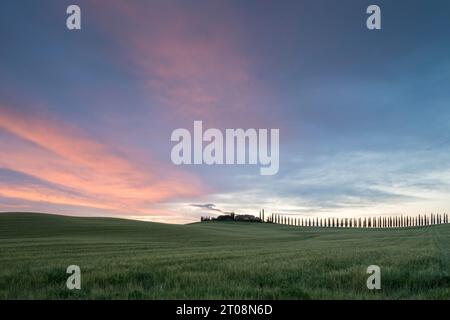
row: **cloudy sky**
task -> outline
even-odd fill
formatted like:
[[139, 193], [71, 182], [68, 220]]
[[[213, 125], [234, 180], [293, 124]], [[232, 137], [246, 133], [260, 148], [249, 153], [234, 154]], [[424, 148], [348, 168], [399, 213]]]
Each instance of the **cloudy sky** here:
[[[296, 215], [351, 216], [386, 214], [448, 212], [450, 207], [450, 5], [448, 1], [409, 1], [237, 0], [137, 0], [127, 1], [3, 0], [0, 12], [0, 211], [35, 211], [87, 216], [109, 216], [177, 223], [196, 221], [202, 215], [216, 215], [222, 212], [257, 213], [259, 209]], [[274, 176], [259, 176], [259, 166], [175, 166], [170, 159], [172, 130], [179, 128], [192, 129], [194, 120], [202, 120], [205, 128], [280, 128], [280, 171]], [[82, 9], [82, 31], [68, 31], [65, 24], [67, 6], [75, 3]], [[366, 7], [377, 3], [382, 9], [382, 31], [369, 31], [366, 27]]]

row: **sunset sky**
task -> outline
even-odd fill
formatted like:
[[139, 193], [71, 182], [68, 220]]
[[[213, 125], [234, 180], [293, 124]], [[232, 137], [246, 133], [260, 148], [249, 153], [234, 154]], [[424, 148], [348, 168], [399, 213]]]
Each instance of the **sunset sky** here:
[[[0, 9], [0, 211], [31, 211], [86, 216], [107, 216], [177, 223], [197, 221], [201, 215], [214, 215], [229, 211], [257, 214], [260, 209], [294, 215], [355, 216], [385, 214], [450, 213], [450, 1], [431, 1], [216, 0], [114, 0], [68, 1], [3, 0]], [[206, 166], [175, 166], [170, 159], [172, 131], [178, 128], [192, 129], [194, 120], [201, 120], [206, 128], [280, 128], [280, 169], [276, 176], [261, 176], [256, 165]], [[69, 31], [66, 27], [66, 7], [77, 3], [82, 9], [82, 31]], [[366, 7], [377, 3], [382, 9], [382, 31], [369, 31], [366, 27]]]

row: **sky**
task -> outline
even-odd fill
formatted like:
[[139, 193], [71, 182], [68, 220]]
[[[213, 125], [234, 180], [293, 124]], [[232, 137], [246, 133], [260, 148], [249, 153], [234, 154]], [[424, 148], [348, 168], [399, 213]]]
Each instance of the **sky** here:
[[[0, 8], [0, 211], [31, 211], [83, 216], [105, 216], [173, 223], [187, 223], [226, 212], [258, 214], [259, 209], [296, 216], [345, 217], [350, 216], [443, 213], [450, 210], [450, 4], [447, 0], [423, 1], [225, 0], [125, 0], [65, 1], [3, 0]], [[171, 133], [178, 128], [192, 129], [194, 120], [202, 120], [204, 128], [278, 128], [280, 132], [280, 165], [278, 175], [261, 176], [256, 165], [174, 165], [171, 160]], [[71, 3], [81, 6], [82, 30], [71, 31], [66, 28], [66, 9]], [[382, 30], [368, 30], [366, 9], [371, 3], [381, 7]]]

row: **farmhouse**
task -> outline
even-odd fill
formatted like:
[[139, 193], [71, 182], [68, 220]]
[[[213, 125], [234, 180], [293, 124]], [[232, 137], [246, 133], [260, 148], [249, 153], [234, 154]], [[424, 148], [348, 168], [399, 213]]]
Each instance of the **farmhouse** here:
[[221, 215], [217, 217], [201, 217], [201, 221], [230, 221], [249, 222], [263, 222], [262, 219], [253, 215], [247, 214], [237, 215], [233, 213], [229, 213], [231, 214]]

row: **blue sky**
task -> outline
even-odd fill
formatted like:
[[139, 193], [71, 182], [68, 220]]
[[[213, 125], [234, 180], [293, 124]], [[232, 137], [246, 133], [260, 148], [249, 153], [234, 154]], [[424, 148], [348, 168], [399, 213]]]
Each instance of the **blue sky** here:
[[[256, 1], [76, 1], [82, 11], [82, 31], [68, 31], [65, 27], [67, 1], [17, 1], [5, 0], [0, 11], [0, 145], [0, 211], [41, 211], [66, 214], [115, 216], [179, 223], [197, 220], [200, 215], [217, 214], [214, 210], [190, 204], [215, 204], [220, 210], [255, 213], [262, 208], [269, 212], [309, 215], [347, 216], [408, 213], [443, 212], [449, 208], [450, 90], [450, 4], [446, 1]], [[170, 133], [177, 128], [192, 128], [193, 120], [202, 120], [205, 127], [226, 128], [280, 128], [280, 172], [274, 176], [259, 176], [259, 166], [174, 166], [170, 159]], [[371, 4], [380, 5], [382, 14], [382, 30], [370, 31], [366, 28], [366, 7]]]

